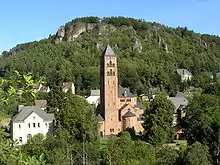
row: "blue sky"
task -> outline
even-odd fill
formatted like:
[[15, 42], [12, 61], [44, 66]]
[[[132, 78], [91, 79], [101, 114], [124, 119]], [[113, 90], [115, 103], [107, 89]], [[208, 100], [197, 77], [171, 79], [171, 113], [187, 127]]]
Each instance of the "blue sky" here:
[[37, 40], [48, 37], [50, 34], [54, 34], [59, 27], [69, 21], [77, 17], [86, 16], [97, 16], [101, 17], [108, 16], [122, 16], [138, 18], [142, 18], [148, 21], [155, 21], [172, 27], [183, 26], [200, 33], [206, 33], [220, 35], [220, 23], [218, 18], [220, 5], [220, 0], [134, 0], [111, 0], [107, 1], [101, 0], [40, 0], [2, 0], [0, 7], [0, 23], [1, 21], [0, 30], [0, 51], [8, 50], [20, 43]]

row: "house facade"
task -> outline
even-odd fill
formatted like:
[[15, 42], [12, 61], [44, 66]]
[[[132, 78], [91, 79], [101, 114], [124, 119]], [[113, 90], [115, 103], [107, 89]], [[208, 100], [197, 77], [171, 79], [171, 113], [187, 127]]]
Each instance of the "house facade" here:
[[34, 90], [37, 94], [37, 92], [48, 93], [50, 92], [50, 88], [48, 86], [44, 86], [41, 84], [39, 84], [39, 86], [34, 87]]
[[100, 67], [100, 107], [98, 116], [100, 120], [100, 135], [107, 136], [113, 134], [117, 134], [124, 130], [128, 129], [132, 129], [136, 132], [142, 132], [143, 130], [141, 117], [144, 112], [143, 108], [141, 104], [137, 102], [137, 97], [134, 96], [128, 89], [124, 88], [118, 84], [118, 77], [117, 58], [111, 47], [108, 45], [101, 56]]
[[91, 90], [90, 94], [91, 95], [86, 98], [86, 99], [89, 103], [90, 104], [94, 105], [96, 108], [100, 103], [100, 90], [96, 89], [98, 90]]
[[11, 119], [10, 124], [11, 136], [12, 140], [17, 140], [19, 145], [25, 144], [29, 138], [33, 136], [33, 135], [40, 134], [46, 135], [48, 133], [53, 133], [53, 128], [54, 114], [48, 114], [39, 107], [37, 106], [21, 106], [21, 104], [18, 108], [18, 113]]
[[187, 69], [177, 69], [177, 72], [180, 76], [182, 81], [184, 81], [191, 80], [192, 76], [192, 72], [191, 74]]
[[75, 94], [75, 86], [73, 82], [65, 82], [61, 85], [63, 86], [61, 87], [64, 93], [65, 92], [66, 93], [70, 90], [71, 93], [74, 94]]

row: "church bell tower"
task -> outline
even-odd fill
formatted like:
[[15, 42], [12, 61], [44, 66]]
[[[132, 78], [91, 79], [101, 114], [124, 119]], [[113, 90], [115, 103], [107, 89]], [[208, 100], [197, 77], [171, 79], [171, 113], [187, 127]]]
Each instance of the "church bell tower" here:
[[117, 107], [118, 91], [118, 77], [117, 62], [117, 58], [111, 47], [108, 45], [105, 49], [103, 53], [102, 52], [100, 67], [100, 103], [101, 113], [104, 118], [105, 122], [104, 123], [104, 135], [117, 134], [119, 130], [118, 121], [118, 111]]

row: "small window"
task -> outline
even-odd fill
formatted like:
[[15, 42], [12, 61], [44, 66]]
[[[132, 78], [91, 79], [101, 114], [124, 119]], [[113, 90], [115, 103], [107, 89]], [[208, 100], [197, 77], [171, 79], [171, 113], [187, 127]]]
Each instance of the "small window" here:
[[104, 132], [100, 131], [100, 136], [103, 137], [103, 133]]
[[125, 99], [120, 99], [120, 102], [125, 102]]
[[114, 129], [110, 129], [110, 132], [114, 132]]
[[30, 123], [28, 123], [28, 127], [30, 128]]
[[19, 142], [22, 142], [22, 137], [19, 137]]
[[33, 120], [35, 120], [35, 116], [34, 115]]
[[38, 123], [38, 127], [40, 128], [40, 123]]
[[19, 123], [19, 128], [21, 128], [21, 125]]
[[34, 122], [33, 125], [34, 129], [36, 125], [35, 124]]
[[131, 99], [128, 99], [125, 101], [130, 102], [131, 102]]
[[45, 124], [46, 128], [48, 126], [46, 122]]
[[27, 139], [31, 138], [31, 134], [28, 134], [27, 137]]

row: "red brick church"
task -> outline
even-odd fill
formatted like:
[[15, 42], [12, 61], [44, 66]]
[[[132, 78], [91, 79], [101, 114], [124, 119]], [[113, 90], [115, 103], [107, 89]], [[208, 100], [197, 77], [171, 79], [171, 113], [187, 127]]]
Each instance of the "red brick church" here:
[[142, 105], [138, 102], [136, 97], [126, 88], [124, 88], [118, 84], [118, 77], [117, 58], [111, 47], [108, 45], [102, 54], [100, 64], [100, 87], [101, 85], [100, 92], [100, 113], [98, 114], [100, 121], [100, 134], [103, 136], [107, 136], [113, 134], [118, 134], [123, 130], [130, 129], [128, 128], [134, 129], [137, 133], [143, 130], [141, 117], [144, 111]]

